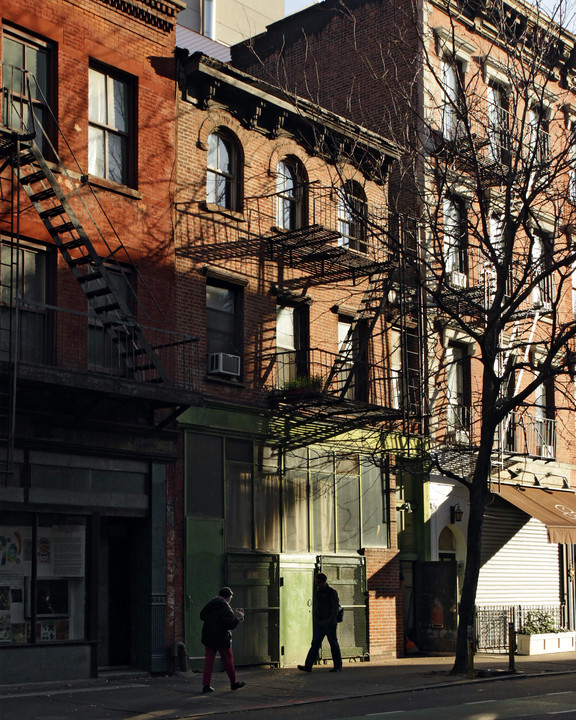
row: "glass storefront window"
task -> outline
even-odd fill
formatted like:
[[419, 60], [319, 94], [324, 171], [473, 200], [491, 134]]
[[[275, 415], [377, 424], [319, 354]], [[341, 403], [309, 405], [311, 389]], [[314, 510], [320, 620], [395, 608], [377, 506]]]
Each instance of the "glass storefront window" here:
[[35, 527], [35, 518], [31, 515], [12, 516], [10, 520], [0, 515], [0, 643], [10, 644], [37, 643], [83, 639], [85, 635], [86, 557], [86, 519], [79, 517], [39, 516]]

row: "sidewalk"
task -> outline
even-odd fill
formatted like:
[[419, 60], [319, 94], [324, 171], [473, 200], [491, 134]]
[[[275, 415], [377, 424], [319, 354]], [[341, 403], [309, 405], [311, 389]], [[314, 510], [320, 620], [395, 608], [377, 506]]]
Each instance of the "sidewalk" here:
[[508, 657], [504, 655], [477, 655], [475, 661], [475, 679], [450, 675], [453, 657], [411, 657], [378, 663], [345, 663], [343, 673], [329, 673], [330, 666], [317, 666], [310, 675], [291, 668], [239, 668], [238, 678], [247, 682], [246, 687], [234, 692], [230, 691], [227, 676], [222, 672], [215, 673], [212, 682], [216, 692], [204, 696], [201, 692], [201, 674], [194, 672], [181, 673], [171, 677], [149, 677], [145, 675], [112, 674], [99, 680], [35, 685], [0, 685], [0, 720], [34, 720], [45, 717], [67, 720], [80, 717], [84, 720], [127, 720], [135, 717], [139, 720], [197, 718], [219, 713], [238, 712], [245, 710], [283, 707], [306, 703], [318, 703], [345, 698], [406, 692], [431, 686], [444, 686], [468, 682], [509, 681], [529, 675], [555, 673], [576, 673], [576, 652], [571, 653], [516, 658], [516, 674], [508, 674]]

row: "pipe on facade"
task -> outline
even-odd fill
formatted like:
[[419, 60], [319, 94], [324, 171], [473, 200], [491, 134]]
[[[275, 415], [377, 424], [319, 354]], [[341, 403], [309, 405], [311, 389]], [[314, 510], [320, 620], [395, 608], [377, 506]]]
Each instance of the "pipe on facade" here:
[[172, 672], [178, 670], [182, 672], [188, 672], [188, 652], [186, 646], [182, 641], [178, 641], [171, 646], [169, 656], [172, 661]]

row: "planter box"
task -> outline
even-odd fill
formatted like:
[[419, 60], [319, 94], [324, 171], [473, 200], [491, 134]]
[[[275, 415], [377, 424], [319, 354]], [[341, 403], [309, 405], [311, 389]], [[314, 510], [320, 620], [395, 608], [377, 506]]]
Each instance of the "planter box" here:
[[529, 635], [517, 634], [517, 654], [522, 655], [531, 655], [576, 651], [576, 632], [561, 632], [559, 633], [539, 634]]

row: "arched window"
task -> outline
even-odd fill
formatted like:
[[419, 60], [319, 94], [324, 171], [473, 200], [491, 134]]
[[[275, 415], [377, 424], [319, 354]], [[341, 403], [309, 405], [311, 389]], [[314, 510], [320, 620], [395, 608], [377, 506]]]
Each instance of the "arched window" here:
[[367, 207], [364, 194], [360, 186], [356, 183], [346, 183], [338, 192], [338, 230], [340, 236], [338, 244], [345, 247], [362, 252], [367, 252], [366, 234], [367, 216]]
[[220, 132], [210, 134], [208, 141], [206, 196], [206, 201], [230, 210], [240, 210], [239, 173], [239, 149], [233, 139]]
[[303, 200], [303, 188], [302, 173], [294, 161], [286, 159], [279, 162], [277, 169], [276, 191], [277, 195], [276, 223], [279, 228], [286, 230], [294, 230], [302, 227], [304, 223]]

